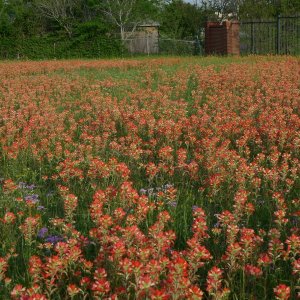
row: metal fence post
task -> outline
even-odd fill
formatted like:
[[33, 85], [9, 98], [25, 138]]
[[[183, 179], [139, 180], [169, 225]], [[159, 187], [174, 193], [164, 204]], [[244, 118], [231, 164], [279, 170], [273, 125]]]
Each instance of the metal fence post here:
[[276, 38], [277, 43], [276, 50], [278, 56], [280, 53], [280, 14], [278, 14], [277, 17], [277, 40]]
[[255, 50], [254, 49], [254, 22], [251, 22], [251, 54], [254, 54]]
[[147, 55], [149, 56], [150, 55], [149, 42], [149, 33], [147, 33], [147, 38], [146, 42], [147, 50]]

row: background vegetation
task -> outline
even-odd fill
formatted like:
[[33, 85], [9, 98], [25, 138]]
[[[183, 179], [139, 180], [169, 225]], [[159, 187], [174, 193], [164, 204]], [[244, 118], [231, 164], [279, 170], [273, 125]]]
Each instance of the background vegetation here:
[[141, 22], [155, 21], [160, 23], [160, 35], [167, 38], [192, 40], [201, 35], [201, 29], [206, 20], [222, 20], [227, 18], [250, 19], [270, 18], [279, 14], [288, 15], [293, 15], [300, 11], [299, 1], [295, 0], [268, 1], [264, 0], [255, 1], [251, 0], [241, 0], [237, 1], [227, 0], [208, 0], [189, 2], [181, 0], [122, 0], [116, 1], [106, 0], [0, 0], [0, 57], [9, 59], [21, 57], [31, 59], [53, 58], [96, 57], [119, 56], [125, 53], [120, 40], [125, 39], [124, 32], [134, 30]]

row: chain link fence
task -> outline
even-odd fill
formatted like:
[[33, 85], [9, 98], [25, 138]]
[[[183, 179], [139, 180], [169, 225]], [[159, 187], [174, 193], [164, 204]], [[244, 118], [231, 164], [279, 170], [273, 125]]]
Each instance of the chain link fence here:
[[147, 37], [127, 39], [124, 43], [127, 50], [132, 54], [142, 54], [151, 55], [155, 54], [166, 55], [201, 55], [204, 53], [203, 49], [203, 45], [198, 39], [192, 40], [183, 40], [164, 38], [158, 38], [154, 39], [150, 36], [151, 37]]
[[161, 54], [184, 55], [202, 55], [204, 54], [203, 45], [198, 39], [192, 40], [186, 40], [166, 39], [159, 39], [159, 53]]

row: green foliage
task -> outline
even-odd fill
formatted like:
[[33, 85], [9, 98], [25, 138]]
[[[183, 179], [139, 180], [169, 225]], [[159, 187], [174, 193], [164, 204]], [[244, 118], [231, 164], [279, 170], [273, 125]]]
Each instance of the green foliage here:
[[18, 58], [25, 59], [57, 59], [80, 58], [91, 58], [114, 57], [120, 56], [125, 52], [119, 40], [113, 39], [105, 36], [91, 39], [90, 40], [84, 39], [80, 35], [80, 38], [72, 39], [59, 39], [51, 37], [35, 37], [23, 39], [6, 38], [2, 38], [0, 46], [0, 58], [5, 59], [14, 59]]
[[[50, 4], [50, 1], [40, 0], [0, 0], [0, 59], [14, 59], [18, 57], [32, 59], [73, 58], [92, 58], [112, 56], [118, 56], [126, 52], [120, 41], [110, 38], [118, 32], [124, 40], [128, 30], [143, 22], [154, 21], [160, 22], [160, 33], [163, 38], [170, 39], [194, 40], [197, 35], [200, 42], [203, 41], [203, 26], [205, 21], [217, 19], [216, 12], [227, 14], [233, 13], [233, 17], [237, 17], [242, 20], [254, 20], [273, 18], [279, 14], [286, 16], [296, 15], [300, 13], [300, 0], [278, 0], [274, 1], [264, 0], [207, 0], [197, 1], [198, 5], [186, 0], [125, 0], [119, 1], [107, 0], [103, 1], [97, 0], [79, 0], [66, 2], [59, 0], [51, 2], [60, 7], [64, 4], [68, 6], [58, 11], [59, 19], [50, 14], [46, 15], [39, 8], [38, 3]], [[199, 53], [199, 44], [197, 49], [190, 44], [173, 42], [161, 40], [160, 45], [161, 54], [186, 54]], [[238, 10], [236, 3], [239, 3]]]
[[31, 4], [30, 1], [16, 0], [6, 1], [2, 0], [0, 3], [0, 36], [12, 36], [16, 37], [25, 36], [31, 36], [40, 33], [42, 21], [36, 13]]
[[239, 17], [241, 19], [253, 19], [257, 20], [258, 19], [271, 18], [277, 16], [278, 14], [285, 15], [294, 15], [300, 12], [300, 2], [297, 0], [284, 0], [278, 1], [256, 0], [244, 0], [240, 6]]
[[100, 36], [104, 34], [108, 34], [110, 28], [108, 24], [101, 21], [97, 21], [93, 20], [94, 21], [89, 21], [78, 25], [75, 32], [75, 36], [78, 36], [84, 38], [94, 38], [98, 36]]
[[204, 10], [194, 5], [185, 2], [181, 0], [174, 0], [167, 4], [164, 8], [161, 14], [161, 33], [170, 37], [181, 39], [188, 37], [192, 38], [199, 34], [200, 29], [203, 25], [206, 19], [206, 16]]

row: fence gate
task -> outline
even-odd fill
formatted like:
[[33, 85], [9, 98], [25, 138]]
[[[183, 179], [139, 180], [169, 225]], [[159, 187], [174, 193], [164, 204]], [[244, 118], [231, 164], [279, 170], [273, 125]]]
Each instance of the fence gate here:
[[300, 54], [300, 16], [294, 16], [286, 17], [278, 16], [277, 19], [265, 21], [252, 21], [240, 22], [240, 48], [241, 54], [286, 54], [295, 55]]

